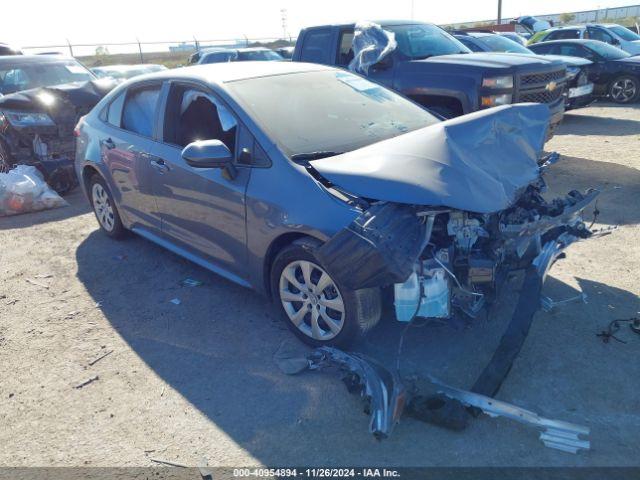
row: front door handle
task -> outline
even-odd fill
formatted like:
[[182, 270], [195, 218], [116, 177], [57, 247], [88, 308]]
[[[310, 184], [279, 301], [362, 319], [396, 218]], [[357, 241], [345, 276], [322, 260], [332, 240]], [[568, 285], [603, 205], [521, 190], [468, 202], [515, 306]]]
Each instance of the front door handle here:
[[102, 145], [104, 145], [107, 149], [111, 150], [116, 148], [115, 142], [110, 138], [106, 138], [108, 139], [102, 140]]
[[149, 161], [151, 165], [158, 173], [163, 174], [169, 171], [170, 170], [168, 166], [164, 160], [162, 159], [153, 159]]

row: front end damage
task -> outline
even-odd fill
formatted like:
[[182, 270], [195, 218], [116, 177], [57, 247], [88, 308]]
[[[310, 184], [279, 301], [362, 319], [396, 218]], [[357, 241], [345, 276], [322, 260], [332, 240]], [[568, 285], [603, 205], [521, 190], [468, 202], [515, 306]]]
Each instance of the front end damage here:
[[75, 144], [74, 129], [80, 118], [88, 113], [114, 85], [111, 81], [93, 81], [88, 82], [32, 89], [0, 97], [0, 170], [5, 171], [17, 165], [31, 165], [37, 168], [51, 187], [59, 193], [67, 193], [78, 185], [73, 165], [75, 157]]
[[[328, 187], [339, 190], [357, 200], [354, 204], [361, 213], [351, 224], [336, 234], [318, 250], [318, 257], [340, 283], [351, 289], [379, 287], [393, 290], [396, 318], [404, 323], [420, 317], [447, 319], [457, 315], [472, 319], [489, 310], [511, 272], [531, 270], [540, 285], [548, 269], [563, 249], [575, 240], [589, 238], [592, 234], [582, 219], [583, 210], [594, 202], [600, 192], [593, 189], [584, 192], [572, 191], [562, 197], [546, 200], [544, 174], [559, 157], [556, 153], [541, 156], [549, 114], [545, 105], [517, 105], [479, 112], [431, 126], [350, 153], [310, 162], [307, 168]], [[540, 303], [539, 288], [524, 291], [534, 299], [536, 310]]]
[[[310, 162], [307, 168], [330, 189], [337, 189], [353, 198], [361, 213], [353, 222], [330, 239], [317, 252], [319, 259], [337, 281], [351, 289], [379, 287], [393, 292], [396, 320], [412, 323], [416, 318], [465, 319], [469, 322], [488, 312], [513, 272], [524, 272], [523, 286], [513, 316], [493, 356], [469, 391], [441, 387], [432, 395], [413, 395], [408, 404], [409, 413], [425, 421], [456, 429], [464, 429], [470, 417], [481, 412], [514, 416], [544, 430], [541, 438], [547, 446], [574, 452], [589, 445], [577, 436], [588, 432], [583, 428], [544, 419], [514, 406], [495, 412], [488, 408], [508, 373], [526, 338], [535, 313], [541, 308], [541, 289], [548, 270], [570, 244], [594, 235], [583, 219], [583, 211], [596, 200], [599, 192], [593, 188], [584, 192], [572, 191], [564, 196], [548, 200], [543, 195], [546, 189], [543, 175], [549, 166], [558, 160], [558, 154], [541, 155], [548, 115], [540, 106], [522, 105], [469, 115], [367, 147], [356, 153]], [[324, 351], [336, 362], [354, 370], [353, 365], [336, 353]], [[391, 408], [387, 406], [381, 413], [387, 419]]]

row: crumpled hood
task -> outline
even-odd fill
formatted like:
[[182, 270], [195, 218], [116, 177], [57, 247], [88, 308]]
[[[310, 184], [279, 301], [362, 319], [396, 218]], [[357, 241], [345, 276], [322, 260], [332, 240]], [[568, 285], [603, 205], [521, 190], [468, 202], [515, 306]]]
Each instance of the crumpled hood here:
[[542, 152], [550, 116], [549, 108], [543, 104], [521, 104], [498, 107], [473, 113], [439, 123], [347, 153], [310, 162], [314, 169], [335, 185], [357, 196], [377, 200], [436, 207], [447, 207], [479, 213], [492, 213], [509, 207], [521, 189], [537, 179], [540, 173], [537, 161]]
[[[68, 103], [81, 108], [90, 109], [94, 106], [112, 89], [116, 86], [115, 82], [100, 80], [95, 80], [33, 89], [6, 95], [0, 98], [0, 108], [23, 111], [55, 113], [64, 105]], [[43, 102], [43, 95], [48, 100]]]

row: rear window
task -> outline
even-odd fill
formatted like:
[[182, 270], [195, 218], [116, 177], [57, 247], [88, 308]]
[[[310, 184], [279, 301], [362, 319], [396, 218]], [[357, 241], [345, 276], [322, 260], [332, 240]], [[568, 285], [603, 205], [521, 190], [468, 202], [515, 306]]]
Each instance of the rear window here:
[[580, 39], [580, 31], [576, 29], [567, 29], [565, 30], [560, 30], [551, 32], [545, 40], [550, 40], [571, 39]]
[[309, 31], [305, 34], [303, 42], [301, 56], [302, 61], [316, 63], [328, 64], [331, 60], [329, 57], [329, 45], [331, 41], [331, 31], [328, 29], [318, 29]]
[[154, 86], [134, 90], [128, 92], [123, 109], [121, 125], [123, 129], [148, 137], [151, 137], [153, 133], [153, 125], [157, 108], [160, 90], [160, 86]]

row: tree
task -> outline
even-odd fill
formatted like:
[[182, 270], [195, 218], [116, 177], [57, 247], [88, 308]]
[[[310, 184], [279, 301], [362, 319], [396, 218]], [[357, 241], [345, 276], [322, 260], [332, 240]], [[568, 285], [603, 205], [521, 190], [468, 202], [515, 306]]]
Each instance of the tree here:
[[95, 55], [98, 56], [102, 56], [109, 55], [109, 51], [107, 47], [103, 46], [97, 46], [95, 50]]
[[564, 13], [560, 15], [560, 22], [564, 24], [572, 22], [575, 18], [575, 15], [571, 13]]

